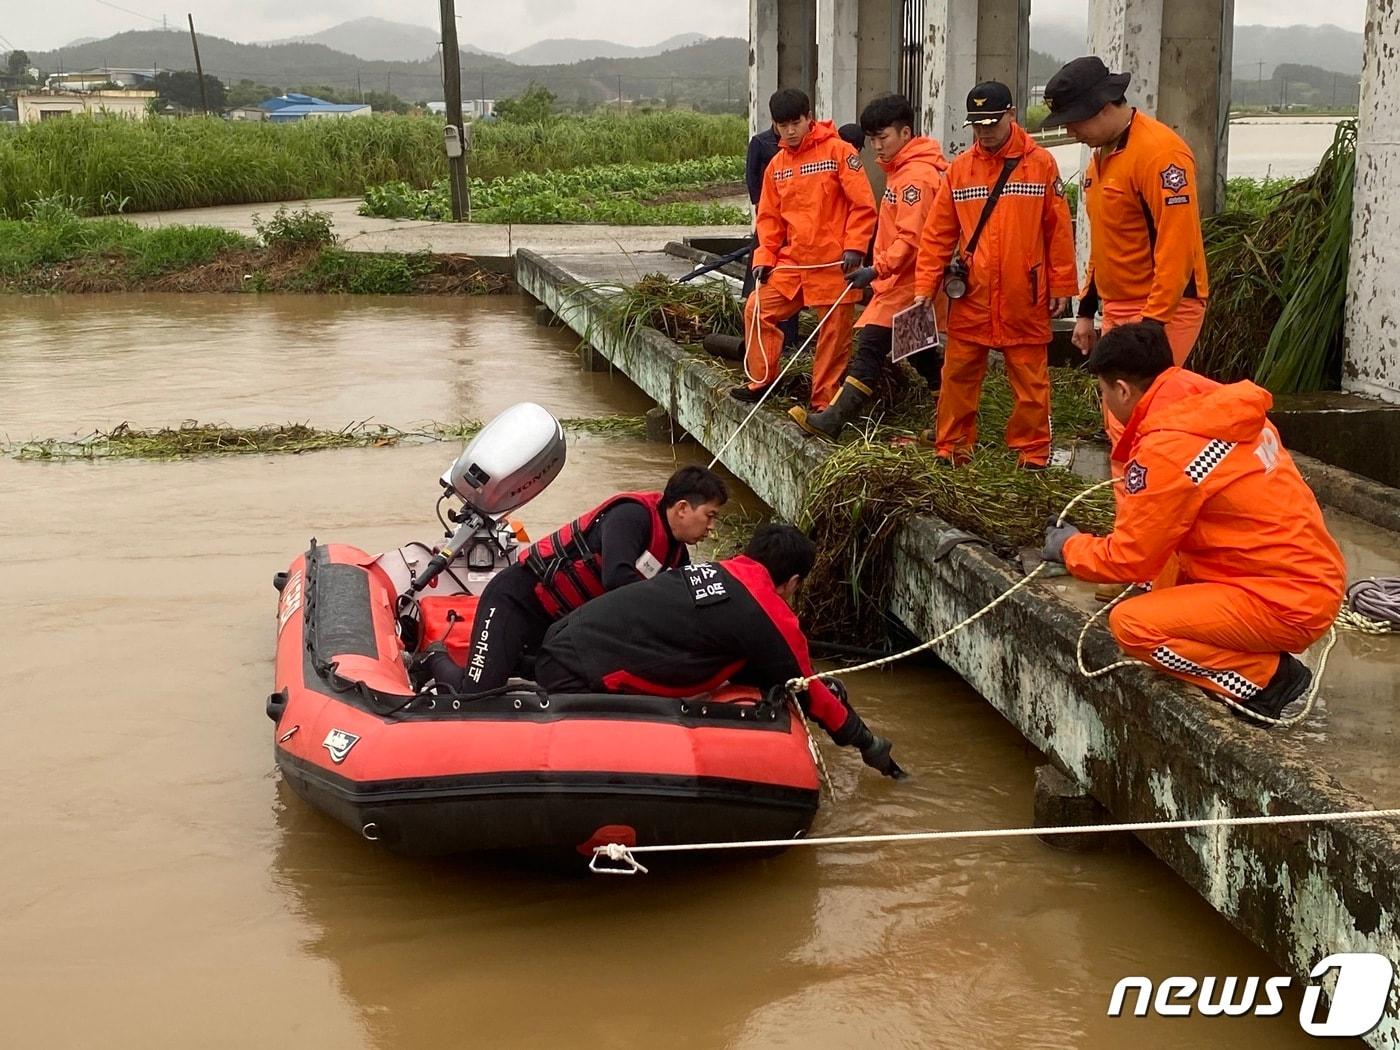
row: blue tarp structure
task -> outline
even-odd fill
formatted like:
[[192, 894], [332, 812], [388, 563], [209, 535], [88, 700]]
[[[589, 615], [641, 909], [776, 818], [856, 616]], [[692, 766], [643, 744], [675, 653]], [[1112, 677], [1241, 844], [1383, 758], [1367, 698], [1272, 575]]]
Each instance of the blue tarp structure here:
[[325, 116], [333, 114], [351, 113], [368, 107], [364, 103], [348, 104], [338, 104], [301, 93], [290, 93], [266, 100], [259, 104], [259, 108], [267, 112], [269, 120], [276, 122], [286, 122], [303, 119], [309, 116]]

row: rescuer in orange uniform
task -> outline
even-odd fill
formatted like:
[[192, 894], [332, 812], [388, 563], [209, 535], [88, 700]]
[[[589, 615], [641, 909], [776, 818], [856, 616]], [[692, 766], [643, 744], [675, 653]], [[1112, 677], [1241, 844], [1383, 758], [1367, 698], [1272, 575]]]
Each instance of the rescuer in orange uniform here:
[[[939, 457], [956, 464], [967, 459], [975, 442], [977, 408], [990, 349], [1001, 349], [1016, 401], [1006, 429], [1007, 444], [1017, 451], [1019, 465], [1037, 470], [1047, 465], [1050, 449], [1050, 389], [1047, 359], [1051, 337], [1050, 318], [1065, 311], [1076, 288], [1075, 254], [1064, 190], [1053, 155], [1036, 144], [1016, 122], [1010, 91], [1005, 85], [989, 81], [974, 88], [967, 98], [967, 122], [974, 127], [975, 146], [952, 161], [922, 235], [915, 278], [916, 301], [928, 302], [940, 284], [950, 299], [941, 391], [937, 408], [935, 444]], [[961, 260], [966, 294], [958, 297], [950, 265]], [[991, 200], [998, 183], [1003, 184], [999, 198]]]
[[839, 303], [820, 330], [813, 364], [811, 404], [813, 410], [825, 409], [835, 395], [849, 357], [853, 312], [860, 293], [847, 290], [847, 275], [861, 267], [875, 227], [876, 215], [869, 182], [858, 153], [839, 137], [831, 121], [813, 121], [809, 97], [796, 89], [781, 89], [770, 98], [770, 112], [783, 149], [769, 163], [756, 217], [758, 244], [751, 259], [758, 286], [747, 300], [745, 311], [745, 367], [751, 383], [731, 389], [731, 397], [747, 403], [757, 402], [778, 375], [782, 336], [777, 324], [809, 305], [825, 315], [827, 307]]
[[[1209, 292], [1195, 163], [1190, 147], [1170, 127], [1128, 105], [1123, 95], [1130, 80], [1129, 73], [1111, 74], [1099, 58], [1085, 56], [1067, 64], [1045, 85], [1045, 100], [1051, 111], [1045, 127], [1064, 125], [1069, 133], [1093, 150], [1083, 183], [1092, 247], [1072, 341], [1087, 355], [1096, 341], [1094, 317], [1102, 306], [1104, 332], [1122, 323], [1144, 320], [1164, 326], [1176, 366], [1184, 365], [1201, 329]], [[1111, 444], [1121, 436], [1121, 425], [1107, 412], [1104, 420]]]
[[1101, 538], [1080, 533], [1071, 525], [1049, 527], [1043, 557], [1062, 562], [1074, 576], [1088, 581], [1125, 583], [1153, 579], [1174, 555], [1180, 563], [1176, 584], [1126, 599], [1109, 612], [1111, 633], [1128, 654], [1272, 719], [1307, 689], [1312, 673], [1294, 657], [1325, 634], [1341, 607], [1346, 568], [1317, 503], [1265, 415], [1273, 400], [1268, 392], [1248, 381], [1223, 385], [1173, 365], [1170, 347], [1160, 326], [1135, 322], [1105, 333], [1087, 363], [1107, 408], [1124, 427], [1112, 454], [1124, 473], [1113, 531]]
[[[907, 98], [894, 94], [877, 97], [861, 113], [861, 127], [875, 149], [877, 160], [887, 177], [881, 203], [872, 265], [862, 267], [849, 276], [855, 288], [873, 288], [873, 297], [860, 316], [857, 349], [841, 388], [825, 411], [812, 413], [797, 405], [789, 413], [806, 432], [833, 439], [843, 425], [860, 414], [873, 393], [873, 385], [890, 365], [893, 317], [914, 302], [914, 272], [921, 233], [948, 164], [936, 140], [914, 134], [915, 114]], [[908, 359], [934, 390], [938, 387], [938, 357], [928, 350]]]

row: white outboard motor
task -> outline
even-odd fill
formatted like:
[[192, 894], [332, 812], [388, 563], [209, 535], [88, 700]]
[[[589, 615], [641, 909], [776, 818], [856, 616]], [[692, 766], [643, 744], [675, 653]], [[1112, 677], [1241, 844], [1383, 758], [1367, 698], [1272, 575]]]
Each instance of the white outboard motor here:
[[459, 525], [452, 535], [410, 584], [408, 595], [417, 595], [463, 550], [472, 544], [489, 545], [500, 528], [498, 519], [529, 502], [549, 485], [564, 466], [567, 442], [561, 426], [552, 414], [537, 404], [524, 402], [505, 410], [482, 429], [440, 479], [445, 496], [454, 495], [463, 501], [461, 510], [448, 510], [448, 518]]

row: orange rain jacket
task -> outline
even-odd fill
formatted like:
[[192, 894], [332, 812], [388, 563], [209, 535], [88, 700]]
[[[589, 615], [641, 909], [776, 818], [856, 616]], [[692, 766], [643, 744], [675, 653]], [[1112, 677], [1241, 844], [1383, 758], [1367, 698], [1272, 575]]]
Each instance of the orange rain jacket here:
[[1035, 143], [1020, 126], [1014, 126], [1006, 144], [994, 154], [975, 146], [952, 161], [922, 235], [914, 287], [918, 296], [932, 295], [955, 248], [961, 250], [975, 230], [984, 207], [1008, 156], [1020, 157], [980, 236], [974, 257], [969, 261], [968, 295], [950, 304], [948, 326], [949, 336], [980, 346], [995, 347], [1050, 343], [1049, 298], [1073, 296], [1077, 290], [1075, 251], [1064, 190], [1053, 155]]
[[[866, 254], [876, 223], [873, 194], [859, 154], [839, 137], [832, 121], [815, 122], [795, 151], [783, 146], [765, 171], [765, 191], [761, 195], [755, 220], [759, 244], [752, 256], [752, 266], [808, 265], [838, 262], [845, 250]], [[777, 269], [766, 282], [791, 300], [799, 297], [806, 306], [834, 304], [840, 297], [847, 281], [838, 264], [818, 269]], [[846, 301], [858, 302], [859, 292], [851, 292]]]
[[1273, 400], [1267, 391], [1247, 381], [1224, 385], [1178, 367], [1160, 374], [1137, 405], [1112, 456], [1125, 464], [1123, 489], [1112, 533], [1101, 538], [1086, 534], [1074, 535], [1064, 544], [1064, 564], [1076, 578], [1098, 582], [1129, 582], [1155, 579], [1173, 553], [1179, 557], [1182, 582], [1226, 583], [1249, 591], [1291, 625], [1320, 631], [1334, 620], [1345, 587], [1345, 568], [1339, 548], [1328, 532], [1317, 503], [1265, 415]]
[[1189, 147], [1169, 126], [1137, 110], [1116, 147], [1103, 156], [1095, 149], [1084, 177], [1084, 191], [1091, 232], [1091, 251], [1078, 316], [1093, 316], [1100, 300], [1144, 300], [1143, 317], [1169, 322], [1181, 298], [1206, 298], [1209, 294], [1194, 157]]
[[949, 166], [937, 140], [917, 135], [911, 139], [889, 163], [879, 162], [888, 177], [880, 206], [873, 262], [878, 276], [872, 284], [873, 295], [856, 326], [875, 325], [890, 327], [895, 314], [912, 305], [914, 298], [915, 267], [922, 231], [942, 181], [942, 174]]

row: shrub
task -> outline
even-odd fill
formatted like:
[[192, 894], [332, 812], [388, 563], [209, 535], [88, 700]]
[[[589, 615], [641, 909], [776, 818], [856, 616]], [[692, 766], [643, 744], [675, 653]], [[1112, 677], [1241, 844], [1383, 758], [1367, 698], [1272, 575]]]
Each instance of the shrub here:
[[252, 223], [259, 241], [267, 248], [291, 249], [333, 245], [336, 240], [330, 215], [304, 207], [295, 212], [290, 212], [283, 206], [277, 209], [271, 218], [265, 220], [258, 214], [252, 215]]

